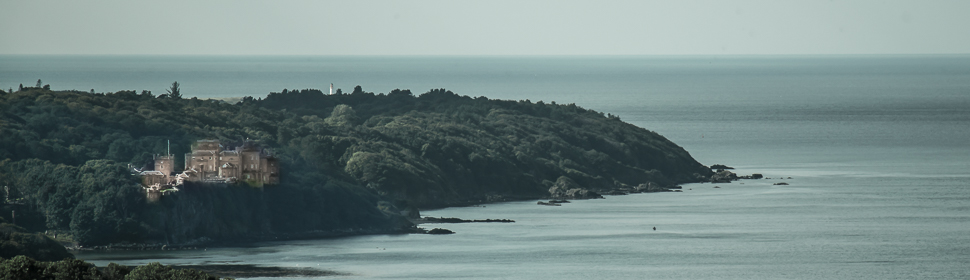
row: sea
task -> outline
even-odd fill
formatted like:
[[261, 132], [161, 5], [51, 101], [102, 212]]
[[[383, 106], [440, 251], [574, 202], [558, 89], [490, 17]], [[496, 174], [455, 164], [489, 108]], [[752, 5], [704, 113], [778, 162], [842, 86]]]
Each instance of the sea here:
[[0, 56], [0, 89], [33, 86], [39, 78], [53, 89], [90, 91], [147, 90], [157, 95], [178, 80], [183, 96], [200, 98], [265, 97], [269, 92], [310, 88], [328, 91], [331, 84], [347, 93], [359, 84], [365, 91], [382, 93], [405, 88], [417, 94], [441, 87], [471, 97], [568, 103], [619, 116], [622, 120], [662, 135], [681, 146], [703, 165], [726, 164], [739, 174], [761, 173], [768, 178], [716, 184], [684, 184], [682, 192], [621, 195], [594, 200], [580, 200], [554, 207], [523, 201], [421, 211], [426, 216], [472, 219], [513, 219], [512, 223], [422, 224], [422, 228], [447, 228], [457, 233], [449, 235], [400, 234], [273, 242], [193, 250], [121, 252], [77, 252], [78, 257], [101, 266], [111, 262], [134, 265], [156, 262], [175, 265], [248, 265], [333, 271], [337, 275], [286, 279], [866, 279], [970, 279], [970, 55], [893, 55], [883, 56], [678, 56], [500, 57], [154, 56]]

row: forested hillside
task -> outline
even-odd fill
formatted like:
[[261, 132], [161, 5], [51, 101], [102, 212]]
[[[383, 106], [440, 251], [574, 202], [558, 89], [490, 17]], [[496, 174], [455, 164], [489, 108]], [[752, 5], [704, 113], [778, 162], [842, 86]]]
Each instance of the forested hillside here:
[[[472, 98], [437, 89], [417, 96], [399, 89], [385, 95], [365, 92], [359, 87], [351, 94], [326, 95], [316, 90], [286, 91], [270, 94], [264, 99], [245, 98], [239, 104], [130, 91], [102, 94], [32, 88], [0, 95], [0, 186], [10, 187], [0, 215], [10, 221], [15, 210], [17, 225], [36, 232], [50, 231], [70, 235], [81, 244], [101, 244], [125, 242], [159, 242], [182, 243], [215, 239], [257, 239], [304, 232], [388, 232], [405, 230], [412, 226], [403, 216], [415, 214], [414, 207], [436, 207], [501, 200], [551, 197], [550, 187], [567, 185], [599, 192], [651, 183], [663, 186], [706, 179], [712, 171], [693, 160], [686, 151], [655, 133], [577, 106]], [[156, 154], [163, 154], [170, 139], [178, 170], [193, 141], [208, 138], [231, 143], [249, 139], [273, 150], [281, 163], [281, 184], [260, 188], [238, 185], [219, 188], [191, 184], [155, 203], [147, 202], [126, 165], [144, 166]]]
[[[603, 191], [632, 187], [651, 182], [664, 186], [707, 179], [711, 173], [710, 169], [696, 162], [685, 150], [656, 133], [622, 122], [618, 117], [584, 109], [573, 104], [563, 105], [501, 100], [460, 96], [443, 89], [432, 90], [416, 97], [409, 91], [394, 90], [386, 95], [365, 92], [358, 86], [351, 94], [325, 95], [316, 90], [272, 93], [263, 100], [246, 99], [243, 103], [302, 116], [303, 123], [285, 121], [278, 129], [276, 140], [301, 148], [303, 153], [327, 170], [341, 170], [358, 182], [396, 198], [403, 199], [422, 207], [446, 206], [470, 202], [549, 196], [549, 188], [564, 180], [590, 190]], [[311, 125], [315, 129], [310, 133], [300, 131], [297, 124]]]
[[[392, 203], [384, 202], [376, 192], [362, 188], [350, 178], [336, 178], [307, 164], [299, 154], [273, 140], [277, 125], [288, 119], [286, 114], [250, 106], [231, 105], [216, 101], [182, 99], [125, 91], [101, 95], [81, 92], [61, 92], [38, 89], [28, 90], [0, 95], [0, 186], [7, 186], [9, 190], [0, 215], [10, 222], [16, 214], [16, 224], [31, 231], [56, 233], [69, 236], [82, 245], [99, 245], [124, 242], [181, 244], [217, 240], [254, 240], [280, 237], [303, 232], [317, 231], [321, 234], [335, 233], [398, 232], [411, 226]], [[172, 142], [172, 153], [177, 155], [176, 163], [183, 163], [182, 156], [196, 139], [215, 138], [238, 142], [247, 138], [256, 139], [264, 146], [277, 148], [284, 170], [282, 184], [259, 189], [246, 186], [214, 187], [187, 185], [176, 195], [168, 195], [156, 203], [147, 202], [136, 177], [126, 167], [130, 163], [140, 167], [151, 161], [153, 154], [165, 154], [168, 139]]]

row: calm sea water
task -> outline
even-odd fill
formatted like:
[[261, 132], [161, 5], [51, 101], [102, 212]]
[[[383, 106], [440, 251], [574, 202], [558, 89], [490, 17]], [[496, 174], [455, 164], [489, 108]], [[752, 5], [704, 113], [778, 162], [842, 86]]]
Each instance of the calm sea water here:
[[[389, 235], [263, 243], [254, 248], [213, 248], [196, 251], [124, 253], [83, 253], [78, 256], [100, 265], [109, 263], [140, 264], [155, 261], [171, 264], [248, 264], [326, 269], [351, 274], [327, 278], [368, 279], [425, 279], [429, 278], [522, 279], [970, 279], [970, 56], [698, 57], [60, 57], [0, 56], [0, 88], [33, 85], [38, 78], [55, 89], [110, 91], [126, 89], [162, 92], [173, 81], [180, 81], [184, 95], [202, 97], [263, 96], [270, 91], [309, 88], [326, 89], [330, 83], [347, 91], [359, 84], [367, 91], [387, 92], [398, 87], [420, 93], [432, 88], [446, 88], [459, 94], [492, 98], [569, 103], [621, 116], [624, 121], [658, 132], [684, 147], [703, 164], [731, 164], [740, 174], [761, 173], [776, 179], [717, 184], [686, 184], [684, 192], [617, 196], [550, 207], [536, 206], [534, 201], [425, 211], [425, 215], [471, 219], [504, 218], [518, 221], [512, 224], [461, 224], [423, 225], [449, 228], [459, 233], [447, 236]], [[784, 180], [789, 186], [771, 185]]]

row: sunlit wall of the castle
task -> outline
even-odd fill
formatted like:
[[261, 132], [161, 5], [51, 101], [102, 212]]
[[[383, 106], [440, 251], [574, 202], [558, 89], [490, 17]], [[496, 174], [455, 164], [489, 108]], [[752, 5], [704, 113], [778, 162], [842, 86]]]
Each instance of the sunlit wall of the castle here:
[[195, 176], [188, 178], [189, 181], [223, 180], [231, 178], [258, 183], [275, 184], [279, 182], [278, 176], [279, 168], [276, 159], [266, 155], [251, 142], [247, 142], [233, 150], [224, 150], [218, 140], [199, 140], [192, 152], [185, 155], [185, 165], [187, 170], [192, 169], [197, 172]]
[[167, 176], [174, 174], [174, 156], [169, 155], [167, 156], [156, 156], [154, 162], [154, 171], [158, 171]]

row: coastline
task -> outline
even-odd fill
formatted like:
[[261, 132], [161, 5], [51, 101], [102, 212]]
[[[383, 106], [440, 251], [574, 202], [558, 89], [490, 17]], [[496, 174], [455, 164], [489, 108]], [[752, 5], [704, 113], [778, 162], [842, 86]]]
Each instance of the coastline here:
[[[214, 240], [207, 238], [201, 238], [189, 242], [177, 244], [148, 243], [126, 244], [112, 244], [100, 246], [83, 247], [79, 246], [65, 246], [70, 252], [89, 251], [153, 251], [196, 250], [210, 248], [254, 247], [254, 245], [263, 242], [303, 240], [332, 239], [355, 236], [382, 235], [431, 234], [429, 229], [418, 227], [423, 224], [487, 223], [515, 223], [514, 220], [497, 217], [485, 219], [465, 219], [457, 217], [433, 217], [428, 216], [407, 219], [414, 225], [412, 227], [393, 230], [347, 229], [323, 231], [318, 230], [293, 233], [284, 233], [269, 235], [257, 235], [225, 240]], [[554, 199], [553, 201], [566, 201], [559, 197], [552, 196], [532, 197], [523, 197], [495, 196], [496, 200], [482, 201], [473, 201], [440, 207], [419, 209], [419, 211], [464, 207], [480, 207], [485, 208], [489, 204]], [[569, 198], [573, 200], [605, 199], [605, 196], [622, 196], [630, 194], [661, 192], [682, 192], [682, 188], [679, 184], [664, 188], [651, 191], [622, 188], [614, 188], [607, 191], [603, 191], [603, 195], [595, 198]], [[710, 181], [688, 182], [684, 184], [729, 183], [742, 180], [761, 180], [761, 177], [749, 175], [739, 176], [728, 170], [728, 174], [720, 172], [714, 175]]]
[[65, 246], [70, 252], [87, 251], [157, 251], [184, 250], [195, 250], [211, 248], [251, 247], [255, 244], [263, 242], [300, 240], [331, 239], [353, 236], [380, 235], [395, 235], [400, 234], [423, 233], [417, 228], [411, 229], [389, 230], [364, 230], [366, 229], [355, 230], [310, 231], [295, 233], [289, 233], [275, 234], [271, 236], [262, 235], [258, 236], [250, 236], [242, 238], [235, 238], [227, 240], [214, 240], [207, 238], [203, 238], [190, 242], [174, 244], [152, 243], [137, 243], [115, 244], [92, 246], [87, 247], [81, 246], [73, 247]]

